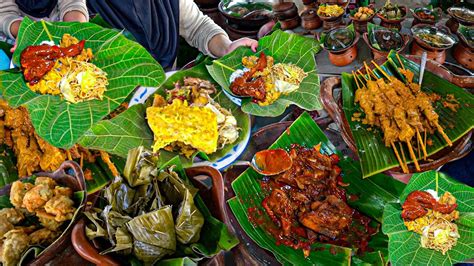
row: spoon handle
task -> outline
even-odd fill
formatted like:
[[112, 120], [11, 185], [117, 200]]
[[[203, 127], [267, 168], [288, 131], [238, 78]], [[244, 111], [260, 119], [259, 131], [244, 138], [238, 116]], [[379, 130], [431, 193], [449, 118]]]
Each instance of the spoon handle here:
[[421, 86], [423, 78], [426, 65], [427, 59], [427, 53], [425, 50], [422, 55], [421, 61], [420, 70], [419, 85]]
[[251, 166], [251, 163], [248, 161], [234, 161], [236, 162], [232, 163], [232, 166]]

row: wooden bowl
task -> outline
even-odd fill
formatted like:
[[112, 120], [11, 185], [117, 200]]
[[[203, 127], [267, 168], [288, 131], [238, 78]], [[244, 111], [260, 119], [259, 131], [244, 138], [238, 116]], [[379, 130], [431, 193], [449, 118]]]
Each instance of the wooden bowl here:
[[282, 20], [279, 21], [282, 29], [285, 30], [293, 29], [299, 26], [301, 21], [300, 17], [298, 16], [288, 19]]
[[295, 3], [293, 2], [280, 2], [275, 4], [274, 4], [272, 8], [274, 15], [278, 20], [286, 20], [291, 19], [298, 16], [298, 10]]
[[[342, 103], [339, 99], [338, 103], [334, 98], [333, 90], [341, 86], [341, 77], [332, 77], [325, 80], [322, 84], [320, 97], [324, 108], [339, 127], [342, 137], [349, 147], [356, 154], [358, 150], [349, 125], [342, 108]], [[419, 162], [421, 170], [422, 171], [434, 170], [451, 161], [459, 159], [469, 154], [473, 147], [471, 140], [472, 132], [470, 132], [454, 143], [453, 146], [444, 148], [444, 149], [431, 156], [432, 161], [427, 162], [421, 161]], [[397, 176], [399, 180], [408, 181], [405, 174], [403, 174], [401, 169], [399, 166], [391, 169], [389, 174]], [[413, 163], [408, 165], [410, 173], [414, 173], [416, 171]], [[379, 60], [378, 64], [381, 64], [387, 59]], [[427, 62], [427, 70], [431, 71], [433, 65], [429, 69]]]
[[[195, 187], [199, 189], [199, 193], [214, 217], [222, 221], [231, 229], [229, 218], [225, 210], [226, 206], [225, 204], [223, 178], [220, 172], [215, 168], [208, 166], [200, 166], [196, 167], [191, 167], [186, 169], [186, 174]], [[72, 234], [72, 244], [74, 248], [81, 257], [90, 262], [99, 265], [121, 265], [123, 263], [108, 255], [101, 255], [98, 250], [91, 241], [90, 242], [85, 233], [85, 229], [86, 223], [84, 218], [74, 226]], [[210, 265], [224, 265], [223, 254], [221, 253], [216, 256], [203, 262]], [[208, 184], [213, 184], [210, 188]]]
[[[373, 47], [371, 43], [370, 42], [367, 32], [364, 32], [363, 37], [364, 42], [365, 42], [370, 49], [371, 49], [373, 56], [374, 59], [385, 58], [386, 58], [389, 53], [390, 52], [381, 51]], [[403, 44], [402, 47], [397, 50], [397, 52], [401, 52], [405, 49], [408, 44], [410, 40], [410, 36], [407, 34], [401, 34], [402, 40], [403, 40]]]
[[[83, 191], [86, 193], [86, 186], [83, 171], [77, 163], [73, 161], [64, 161], [56, 171], [52, 172], [46, 172], [36, 173], [35, 176], [41, 177], [49, 177], [55, 180], [60, 185], [71, 188], [74, 192]], [[42, 251], [36, 258], [27, 257], [27, 264], [32, 265], [44, 265], [52, 260], [65, 249], [70, 243], [70, 239], [72, 228], [70, 225], [67, 230], [63, 232], [59, 238], [55, 240], [55, 242]], [[10, 184], [0, 188], [0, 196], [8, 195], [10, 194], [11, 184]], [[83, 211], [82, 205], [83, 207], [87, 200], [87, 193], [79, 204], [78, 210], [79, 214], [74, 217], [78, 218]], [[74, 223], [78, 221], [74, 219], [68, 222], [70, 223]], [[72, 175], [69, 174], [69, 169], [72, 173]]]
[[317, 9], [312, 8], [308, 8], [301, 14], [302, 26], [304, 29], [309, 30], [313, 30], [318, 28], [322, 26], [322, 22], [317, 14]]
[[399, 6], [400, 9], [404, 14], [401, 18], [396, 20], [388, 19], [384, 17], [378, 12], [376, 14], [377, 17], [381, 19], [381, 26], [388, 28], [395, 28], [399, 30], [401, 30], [402, 26], [401, 24], [405, 19], [407, 15], [408, 11], [408, 10], [407, 6]]
[[352, 16], [350, 16], [350, 18], [352, 21], [354, 25], [355, 30], [361, 34], [367, 32], [367, 24], [372, 21], [376, 14], [375, 10], [372, 5], [368, 7], [374, 10], [374, 14], [373, 14], [365, 20], [358, 19]]
[[258, 31], [259, 28], [271, 20], [273, 18], [270, 16], [266, 17], [262, 17], [242, 18], [236, 17], [231, 15], [224, 11], [223, 7], [224, 3], [224, 2], [221, 1], [218, 6], [219, 12], [226, 18], [228, 23], [226, 24], [234, 24], [240, 26], [244, 29], [249, 30], [253, 29]]

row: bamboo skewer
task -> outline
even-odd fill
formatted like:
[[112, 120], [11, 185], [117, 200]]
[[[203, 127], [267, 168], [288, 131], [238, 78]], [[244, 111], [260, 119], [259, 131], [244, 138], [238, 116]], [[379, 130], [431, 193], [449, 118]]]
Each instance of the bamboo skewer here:
[[436, 128], [437, 126], [438, 131], [442, 136], [449, 146], [452, 146], [452, 142], [449, 138], [445, 133], [443, 128], [438, 124], [440, 123], [435, 123]]
[[408, 147], [409, 153], [415, 165], [416, 170], [419, 171], [421, 170], [419, 165], [415, 154], [413, 150], [412, 146], [410, 142], [410, 140], [407, 140], [406, 142]]
[[402, 62], [400, 58], [398, 53], [396, 53], [396, 56], [403, 70], [405, 70], [404, 64]]
[[403, 173], [409, 173], [408, 166], [406, 160], [406, 158], [404, 152], [403, 147], [401, 143], [400, 141], [399, 144], [401, 152], [403, 163], [406, 172]]
[[[426, 143], [425, 141], [424, 143], [420, 133], [419, 132], [418, 128], [417, 127], [416, 131], [418, 142], [421, 143], [421, 148], [423, 152], [423, 159], [426, 160], [427, 156]], [[426, 130], [425, 133], [426, 135]]]
[[368, 80], [363, 74], [360, 70], [357, 70], [357, 73], [362, 76], [362, 77], [367, 83]]
[[404, 164], [399, 154], [395, 144], [393, 143], [395, 142], [391, 142], [391, 144], [395, 154], [400, 166], [401, 166], [403, 173], [408, 173], [408, 170], [406, 169]]
[[368, 66], [364, 60], [364, 65], [366, 69], [366, 71], [369, 75], [369, 78], [371, 74], [377, 81], [377, 76], [375, 74]]
[[374, 60], [370, 61], [373, 63], [371, 64], [374, 64], [379, 71], [389, 80], [391, 81], [392, 79], [393, 78], [389, 76]]
[[354, 77], [355, 82], [358, 89], [360, 89], [359, 83], [358, 82], [358, 78], [353, 70], [352, 73]]

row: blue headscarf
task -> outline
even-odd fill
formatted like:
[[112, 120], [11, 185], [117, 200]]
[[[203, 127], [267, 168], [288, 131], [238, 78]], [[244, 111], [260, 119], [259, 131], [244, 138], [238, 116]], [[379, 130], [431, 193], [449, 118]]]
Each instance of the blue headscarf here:
[[94, 12], [99, 14], [106, 22], [119, 29], [124, 29], [130, 32], [140, 44], [144, 46], [161, 65], [165, 68], [172, 67], [177, 54], [179, 43], [179, 0], [87, 0], [89, 8]]

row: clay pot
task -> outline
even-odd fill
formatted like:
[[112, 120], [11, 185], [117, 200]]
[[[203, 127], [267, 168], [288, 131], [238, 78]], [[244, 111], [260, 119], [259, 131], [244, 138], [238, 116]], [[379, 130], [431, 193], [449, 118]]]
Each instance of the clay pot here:
[[[382, 58], [386, 58], [389, 53], [389, 51], [385, 52], [386, 51], [381, 51], [373, 47], [371, 43], [370, 42], [369, 37], [367, 32], [364, 32], [363, 35], [363, 39], [364, 41], [371, 50], [373, 55], [374, 60], [375, 59]], [[403, 51], [406, 47], [410, 40], [410, 36], [407, 34], [401, 34], [402, 40], [403, 38], [403, 43], [402, 47], [397, 50], [399, 53]]]
[[271, 16], [252, 17], [246, 18], [242, 18], [233, 16], [224, 11], [223, 2], [220, 2], [218, 6], [219, 11], [227, 20], [227, 24], [233, 24], [247, 30], [254, 30], [258, 31], [259, 28], [268, 22], [272, 19]]
[[[339, 26], [344, 25], [343, 18], [343, 17], [345, 13], [344, 11], [342, 14], [336, 17], [330, 17], [320, 16], [318, 15], [321, 20], [322, 20], [323, 24], [323, 29], [325, 30], [329, 30]], [[348, 2], [344, 4], [340, 4], [341, 7], [345, 10], [348, 5], [349, 2]], [[326, 4], [336, 4], [340, 5], [337, 3], [333, 3], [329, 2]]]
[[[358, 32], [362, 34], [362, 33], [367, 32], [367, 26], [368, 22], [371, 22], [375, 16], [376, 15], [374, 11], [374, 14], [369, 17], [365, 20], [358, 19], [352, 16], [350, 16], [350, 18], [352, 21], [354, 25], [354, 29]], [[373, 9], [372, 5], [371, 7], [370, 5], [369, 7]]]
[[404, 15], [403, 14], [402, 18], [395, 20], [388, 19], [384, 17], [377, 12], [376, 15], [378, 17], [381, 19], [381, 23], [380, 25], [387, 28], [394, 28], [400, 30], [401, 30], [402, 26], [401, 24], [405, 19], [407, 15], [408, 11], [407, 12], [408, 8], [405, 6], [399, 6], [400, 9]]
[[[412, 45], [411, 52], [412, 55], [416, 55], [421, 56], [425, 50], [426, 51], [429, 59], [436, 61], [442, 64], [446, 61], [446, 50], [452, 47], [452, 45], [445, 47], [441, 48], [432, 46], [427, 43], [418, 37], [414, 33], [413, 37], [414, 41]], [[436, 26], [439, 30], [444, 32], [448, 35], [452, 34], [451, 33], [448, 27], [442, 26]], [[412, 32], [418, 28], [426, 27], [431, 25], [423, 24], [418, 24], [412, 28]]]
[[284, 30], [293, 29], [299, 26], [301, 21], [300, 17], [298, 16], [296, 16], [296, 17], [284, 20], [281, 20], [279, 21], [282, 29]]
[[457, 62], [461, 64], [464, 67], [470, 70], [474, 70], [474, 49], [473, 49], [468, 46], [467, 46], [465, 42], [461, 41], [456, 45], [454, 50], [453, 55]]
[[[221, 173], [215, 168], [207, 166], [190, 167], [186, 169], [186, 174], [192, 182], [195, 187], [199, 189], [199, 193], [214, 217], [222, 221], [231, 229], [229, 218], [225, 210], [226, 206], [226, 202], [224, 196], [224, 187]], [[71, 239], [73, 247], [81, 257], [88, 261], [97, 265], [121, 265], [125, 262], [116, 260], [113, 256], [99, 254], [99, 251], [87, 237], [85, 233], [85, 220], [83, 219], [74, 226]], [[209, 259], [202, 261], [205, 265], [224, 265], [223, 258], [223, 253], [220, 254], [211, 259]], [[209, 188], [208, 184], [212, 184], [212, 187]]]
[[457, 32], [458, 26], [459, 28], [459, 23], [466, 26], [474, 26], [474, 22], [466, 20], [456, 15], [454, 11], [457, 9], [460, 9], [460, 7], [450, 7], [452, 8], [448, 8], [447, 11], [450, 17], [450, 19], [446, 22], [446, 26], [452, 31], [450, 32]]
[[418, 16], [416, 12], [413, 12], [417, 9], [413, 10], [409, 10], [412, 14], [414, 19], [412, 23], [412, 26], [414, 26], [418, 24], [426, 24], [435, 25], [440, 19], [442, 15], [442, 10], [439, 8], [437, 8], [432, 11], [432, 12], [436, 14], [435, 17], [437, 18], [433, 20], [428, 19], [424, 19], [419, 16]]
[[307, 9], [301, 14], [302, 26], [304, 29], [309, 30], [317, 29], [317, 28], [321, 27], [322, 23], [322, 22], [317, 14], [317, 10], [312, 8], [308, 8], [310, 9]]
[[[355, 33], [354, 39], [351, 45], [343, 49], [336, 51], [329, 50], [324, 47], [324, 49], [328, 51], [328, 56], [330, 61], [333, 65], [341, 67], [344, 66], [351, 64], [357, 57], [358, 52], [357, 48], [357, 44], [359, 40], [359, 34], [360, 33], [356, 32]], [[321, 39], [320, 38], [318, 33], [317, 39]], [[340, 26], [335, 29], [340, 28], [341, 28], [341, 26]]]
[[273, 9], [274, 16], [279, 20], [288, 20], [298, 16], [298, 10], [295, 3], [293, 2], [280, 2], [275, 4], [274, 4], [272, 9]]

